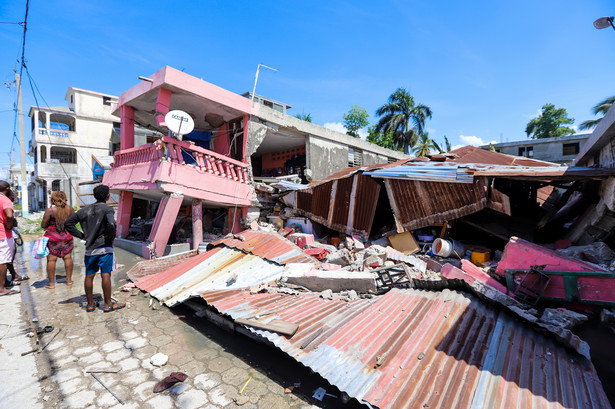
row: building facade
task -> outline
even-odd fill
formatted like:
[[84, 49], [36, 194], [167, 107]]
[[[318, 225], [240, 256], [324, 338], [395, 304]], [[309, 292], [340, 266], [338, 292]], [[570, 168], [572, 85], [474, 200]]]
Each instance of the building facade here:
[[[146, 239], [129, 248], [145, 257], [158, 257], [167, 253], [171, 237], [181, 236], [195, 248], [203, 239], [203, 230], [223, 219], [223, 232], [239, 232], [254, 213], [257, 219], [260, 204], [253, 186], [254, 177], [296, 174], [317, 180], [352, 165], [362, 166], [402, 159], [405, 155], [285, 114], [286, 104], [279, 103], [285, 109], [276, 109], [260, 100], [247, 98], [167, 66], [122, 94], [114, 113], [121, 118], [120, 150], [114, 153], [113, 168], [105, 173], [103, 182], [119, 194], [118, 219], [118, 238], [128, 238], [134, 231], [130, 220], [145, 220]], [[135, 136], [135, 124], [168, 134], [164, 115], [173, 110], [185, 111], [194, 121], [194, 131], [178, 139], [165, 136], [154, 142], [140, 145]], [[143, 225], [137, 229], [143, 232]]]
[[[517, 141], [493, 144], [496, 152], [510, 155], [527, 157], [532, 159], [568, 165], [572, 164], [577, 155], [581, 150], [591, 133], [579, 133], [562, 137], [539, 139], [529, 139]], [[485, 145], [481, 148], [488, 149], [489, 145]]]

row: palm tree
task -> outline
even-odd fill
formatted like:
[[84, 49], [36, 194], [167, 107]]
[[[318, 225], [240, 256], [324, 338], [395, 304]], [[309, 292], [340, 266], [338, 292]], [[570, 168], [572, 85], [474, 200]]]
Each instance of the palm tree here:
[[436, 149], [441, 152], [441, 150], [434, 140], [428, 137], [428, 133], [426, 131], [419, 139], [415, 146], [413, 147], [413, 151], [417, 157], [430, 155], [432, 149]]
[[388, 103], [379, 108], [376, 112], [377, 116], [381, 117], [376, 126], [376, 131], [385, 133], [393, 132], [395, 139], [397, 145], [404, 148], [404, 153], [409, 154], [409, 148], [414, 146], [416, 142], [424, 133], [425, 123], [426, 119], [431, 118], [432, 114], [430, 107], [422, 104], [416, 105], [413, 96], [403, 88], [399, 88], [389, 96]]
[[[592, 111], [594, 115], [602, 114], [604, 116], [611, 107], [615, 101], [615, 96], [607, 98], [599, 103], [593, 107]], [[590, 129], [596, 126], [602, 119], [602, 117], [594, 120], [588, 120], [580, 124], [579, 129], [582, 130]]]

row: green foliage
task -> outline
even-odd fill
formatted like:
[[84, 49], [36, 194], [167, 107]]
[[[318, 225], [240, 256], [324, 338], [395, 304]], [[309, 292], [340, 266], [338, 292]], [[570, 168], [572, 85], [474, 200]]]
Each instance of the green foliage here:
[[309, 114], [301, 113], [299, 113], [295, 115], [295, 117], [301, 120], [308, 122], [312, 122], [311, 114], [307, 113]]
[[490, 142], [488, 146], [489, 150], [493, 152], [496, 152], [496, 149], [494, 145], [492, 145], [494, 144]]
[[409, 153], [409, 148], [413, 147], [418, 139], [424, 134], [425, 123], [426, 119], [430, 119], [433, 116], [430, 107], [422, 104], [415, 104], [414, 97], [407, 91], [403, 88], [399, 88], [390, 95], [387, 103], [379, 108], [376, 113], [380, 118], [374, 129], [378, 132], [383, 132], [385, 135], [391, 133], [394, 137], [396, 141], [396, 146], [402, 146], [405, 153]]
[[441, 152], [441, 150], [437, 144], [429, 137], [427, 132], [426, 132], [420, 136], [417, 142], [413, 148], [413, 151], [417, 157], [430, 155], [432, 149], [436, 149]]
[[452, 149], [451, 150], [451, 145], [447, 137], [445, 135], [444, 137], [446, 152], [450, 152]]
[[574, 119], [567, 116], [567, 112], [565, 108], [557, 108], [552, 104], [545, 104], [542, 108], [542, 112], [539, 117], [531, 120], [526, 127], [526, 134], [533, 139], [540, 139], [566, 136], [574, 133], [574, 129], [564, 126], [574, 123]]
[[592, 111], [594, 115], [602, 114], [602, 117], [592, 120], [588, 120], [580, 124], [579, 129], [581, 130], [585, 130], [593, 128], [602, 120], [602, 118], [615, 102], [615, 96], [612, 96], [600, 102], [595, 106], [593, 107]]
[[353, 105], [347, 113], [343, 115], [344, 125], [347, 130], [347, 134], [357, 138], [359, 137], [359, 130], [365, 127], [369, 124], [368, 119], [369, 115], [366, 110], [362, 107], [357, 105]]
[[403, 151], [403, 147], [398, 146], [392, 132], [385, 133], [381, 131], [376, 131], [374, 126], [370, 126], [368, 129], [368, 135], [366, 139], [367, 141], [388, 149], [399, 151]]

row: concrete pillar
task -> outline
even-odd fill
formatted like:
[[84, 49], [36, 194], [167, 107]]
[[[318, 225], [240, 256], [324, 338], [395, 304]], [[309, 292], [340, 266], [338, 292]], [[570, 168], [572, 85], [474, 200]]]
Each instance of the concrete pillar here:
[[203, 239], [203, 223], [202, 218], [203, 214], [202, 209], [202, 200], [194, 199], [192, 201], [192, 224], [193, 222], [192, 230], [193, 234], [192, 243], [192, 249], [198, 249], [199, 245]]
[[116, 235], [121, 238], [125, 238], [128, 233], [128, 230], [130, 226], [131, 215], [131, 211], [133, 199], [133, 192], [127, 191], [120, 191], [119, 198], [117, 220]]
[[134, 147], [134, 110], [129, 106], [125, 105], [121, 105], [120, 108], [121, 125], [120, 132], [120, 150], [128, 149]]
[[161, 201], [158, 209], [156, 215], [149, 238], [152, 254], [156, 257], [162, 257], [164, 253], [167, 244], [183, 200], [183, 195], [174, 193], [170, 195], [166, 195]]
[[168, 113], [170, 109], [171, 97], [172, 93], [171, 90], [164, 88], [159, 88], [158, 93], [156, 105], [156, 119], [159, 126], [165, 126], [165, 121], [164, 116]]
[[[242, 232], [243, 228], [241, 224], [241, 218], [244, 208], [229, 208], [228, 210], [226, 222], [223, 232], [225, 234]], [[245, 208], [245, 209], [247, 213], [247, 208]]]

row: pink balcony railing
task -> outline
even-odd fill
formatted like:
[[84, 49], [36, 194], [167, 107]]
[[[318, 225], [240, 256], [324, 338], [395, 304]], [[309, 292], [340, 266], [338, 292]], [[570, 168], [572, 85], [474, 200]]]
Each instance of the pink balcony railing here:
[[249, 184], [247, 166], [247, 164], [238, 161], [212, 151], [181, 141], [167, 137], [163, 137], [162, 139], [150, 144], [124, 150], [115, 153], [113, 166], [114, 168], [142, 163], [147, 163], [162, 159], [164, 159], [177, 164], [186, 165], [182, 151], [187, 153], [195, 159], [196, 163], [186, 166], [195, 166], [203, 171], [243, 183]]

